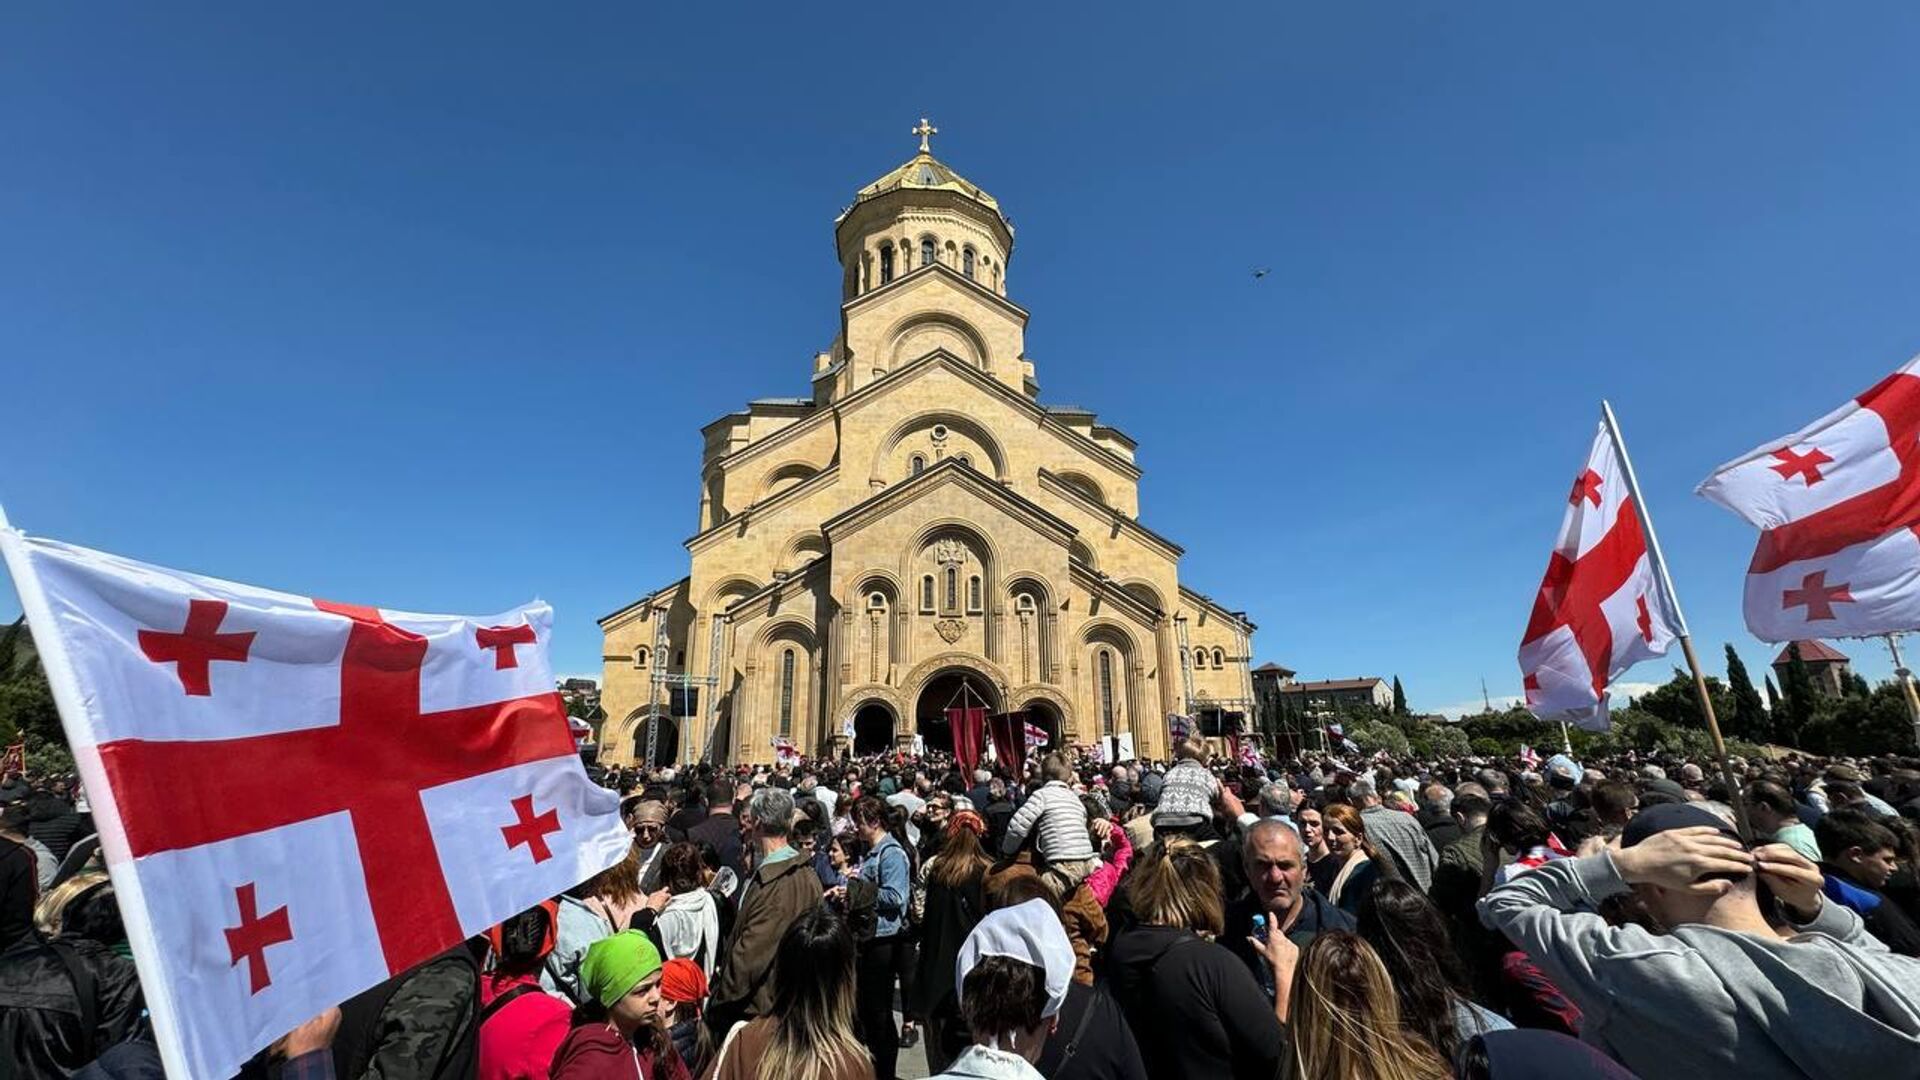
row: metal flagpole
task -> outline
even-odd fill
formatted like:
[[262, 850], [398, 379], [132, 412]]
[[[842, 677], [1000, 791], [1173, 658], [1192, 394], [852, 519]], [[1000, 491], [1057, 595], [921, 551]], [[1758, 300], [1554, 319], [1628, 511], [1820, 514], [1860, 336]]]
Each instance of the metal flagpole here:
[[1906, 666], [1900, 650], [1898, 633], [1891, 632], [1883, 635], [1890, 650], [1895, 666], [1895, 673], [1902, 685], [1915, 735], [1916, 744], [1920, 746], [1920, 693], [1916, 692], [1911, 671]]
[[1641, 494], [1635, 473], [1615, 416], [1609, 402], [1602, 400], [1603, 421], [1623, 467], [1630, 495], [1637, 509], [1646, 538], [1653, 569], [1677, 626], [1679, 641], [1692, 676], [1699, 705], [1707, 722], [1723, 781], [1727, 786], [1738, 832], [1745, 843], [1752, 845], [1756, 838], [1750, 824], [1742, 791], [1733, 775], [1724, 740], [1679, 601], [1660, 547], [1649, 509]]

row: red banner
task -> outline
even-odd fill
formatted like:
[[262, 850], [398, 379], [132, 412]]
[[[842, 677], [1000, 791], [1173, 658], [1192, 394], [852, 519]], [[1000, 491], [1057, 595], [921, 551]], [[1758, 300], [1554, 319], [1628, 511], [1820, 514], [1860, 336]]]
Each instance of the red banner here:
[[997, 760], [1017, 776], [1024, 764], [1026, 744], [1025, 731], [1027, 714], [1023, 711], [993, 715], [987, 722], [987, 729], [995, 750]]
[[8, 746], [0, 754], [0, 777], [16, 774], [24, 774], [26, 766], [25, 761], [25, 747], [23, 742]]
[[970, 775], [977, 767], [983, 750], [983, 737], [987, 710], [982, 707], [970, 708], [951, 708], [946, 710], [956, 760], [963, 772]]

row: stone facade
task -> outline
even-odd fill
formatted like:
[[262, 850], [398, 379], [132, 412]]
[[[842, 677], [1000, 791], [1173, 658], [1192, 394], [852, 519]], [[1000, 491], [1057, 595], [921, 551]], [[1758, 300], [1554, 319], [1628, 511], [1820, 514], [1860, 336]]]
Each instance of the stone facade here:
[[776, 736], [811, 754], [909, 745], [917, 733], [934, 749], [948, 745], [944, 710], [958, 704], [1023, 710], [1061, 742], [1088, 743], [1105, 734], [1131, 733], [1139, 756], [1167, 756], [1167, 714], [1250, 699], [1251, 622], [1178, 583], [1179, 546], [1140, 523], [1135, 443], [1087, 411], [1041, 405], [1034, 365], [1023, 350], [1027, 312], [1006, 297], [1014, 233], [992, 198], [925, 152], [863, 189], [835, 226], [845, 291], [837, 340], [815, 359], [810, 398], [758, 400], [705, 426], [698, 532], [688, 540], [690, 574], [603, 618], [603, 761], [629, 764], [652, 750], [657, 761], [771, 761]]

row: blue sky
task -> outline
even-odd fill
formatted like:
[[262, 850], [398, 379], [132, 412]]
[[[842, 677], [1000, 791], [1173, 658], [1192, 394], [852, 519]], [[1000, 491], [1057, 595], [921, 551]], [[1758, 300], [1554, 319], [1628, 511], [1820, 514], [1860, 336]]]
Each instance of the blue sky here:
[[[1417, 708], [1516, 693], [1515, 646], [1603, 394], [1618, 409], [1697, 638], [1712, 667], [1728, 640], [1758, 669], [1773, 652], [1744, 634], [1738, 594], [1753, 535], [1690, 491], [1715, 464], [1814, 419], [1920, 350], [1920, 141], [1914, 138], [1920, 10], [1908, 5], [1697, 4], [1601, 13], [1525, 4], [914, 7], [333, 4], [9, 6], [0, 19], [0, 413], [7, 441], [0, 502], [29, 531], [262, 585], [413, 610], [495, 611], [537, 594], [557, 607], [557, 669], [598, 674], [596, 617], [683, 573], [697, 506], [698, 426], [756, 396], [805, 394], [810, 359], [837, 328], [831, 220], [858, 187], [911, 155], [916, 118], [933, 117], [941, 157], [998, 196], [1020, 228], [1008, 291], [1034, 314], [1027, 341], [1047, 400], [1095, 408], [1141, 443], [1143, 521], [1186, 545], [1182, 578], [1257, 620], [1256, 653], [1318, 678], [1400, 674]], [[1870, 678], [1889, 669], [1880, 645], [1852, 643]]]

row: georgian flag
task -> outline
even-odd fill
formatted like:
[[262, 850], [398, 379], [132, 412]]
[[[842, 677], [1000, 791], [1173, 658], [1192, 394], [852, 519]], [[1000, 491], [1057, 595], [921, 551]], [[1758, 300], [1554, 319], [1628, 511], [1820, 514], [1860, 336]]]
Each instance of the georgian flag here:
[[1049, 741], [1049, 734], [1046, 729], [1030, 721], [1026, 721], [1023, 725], [1024, 740], [1027, 747], [1043, 746]]
[[1624, 460], [1603, 420], [1568, 495], [1562, 524], [1518, 652], [1527, 706], [1537, 717], [1598, 731], [1609, 727], [1607, 687], [1635, 663], [1664, 655], [1679, 633], [1654, 571], [1638, 507], [1630, 496]]
[[536, 603], [486, 619], [411, 614], [317, 600], [159, 568], [91, 550], [27, 537], [0, 522], [0, 544], [26, 612], [89, 797], [167, 1072], [177, 1078], [224, 1078], [282, 1034], [316, 1014], [615, 864], [630, 847], [614, 795], [586, 778], [547, 661], [552, 610]]
[[1748, 629], [1761, 640], [1776, 642], [1825, 637], [1860, 636], [1920, 629], [1920, 404], [1920, 356], [1881, 383], [1797, 433], [1767, 443], [1716, 470], [1695, 491], [1730, 510], [1762, 530], [1745, 581], [1744, 613]]

